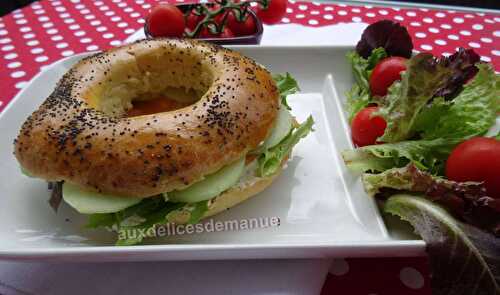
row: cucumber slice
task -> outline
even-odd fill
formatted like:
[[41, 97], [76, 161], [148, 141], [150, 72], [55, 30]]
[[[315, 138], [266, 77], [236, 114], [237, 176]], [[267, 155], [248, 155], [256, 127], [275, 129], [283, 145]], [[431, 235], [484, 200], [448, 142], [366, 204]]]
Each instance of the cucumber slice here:
[[141, 198], [125, 197], [109, 195], [86, 190], [76, 185], [64, 182], [62, 191], [65, 202], [82, 214], [107, 213], [114, 213], [136, 204], [142, 200]]
[[245, 156], [239, 160], [231, 164], [224, 167], [215, 173], [208, 176], [203, 180], [192, 185], [182, 190], [176, 190], [166, 193], [169, 201], [176, 202], [194, 203], [210, 199], [220, 194], [231, 187], [238, 182], [244, 171], [245, 167]]
[[263, 151], [277, 145], [289, 134], [293, 124], [293, 118], [289, 111], [284, 107], [280, 107], [277, 118], [277, 121], [270, 135], [264, 142], [259, 149]]

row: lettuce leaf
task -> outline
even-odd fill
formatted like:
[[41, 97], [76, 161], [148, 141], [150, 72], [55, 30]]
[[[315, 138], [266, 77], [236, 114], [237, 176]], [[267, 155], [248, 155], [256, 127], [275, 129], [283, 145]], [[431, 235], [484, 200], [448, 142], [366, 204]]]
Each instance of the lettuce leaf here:
[[259, 156], [258, 161], [258, 176], [264, 177], [272, 175], [278, 171], [284, 158], [288, 156], [294, 146], [298, 143], [300, 139], [306, 137], [312, 129], [314, 122], [312, 116], [309, 116], [306, 121], [297, 128], [292, 129], [288, 135], [277, 145], [267, 150]]
[[426, 139], [445, 138], [459, 138], [464, 139], [485, 134], [495, 123], [497, 115], [497, 109], [500, 104], [500, 75], [496, 75], [490, 64], [477, 64], [479, 70], [476, 75], [452, 101], [445, 102], [441, 99], [434, 100], [428, 108], [424, 108], [421, 113], [416, 119], [415, 130], [420, 131], [422, 138]]
[[433, 55], [428, 53], [421, 53], [408, 60], [406, 70], [401, 76], [401, 81], [396, 82], [391, 85], [388, 90], [388, 94], [381, 100], [380, 108], [377, 114], [383, 117], [387, 123], [387, 127], [383, 135], [378, 140], [384, 142], [392, 143], [412, 138], [414, 131], [413, 127], [417, 116], [424, 107], [432, 98], [435, 92], [444, 86], [447, 79], [453, 73], [451, 68], [444, 66], [436, 61]]
[[389, 56], [400, 56], [410, 58], [412, 54], [413, 45], [412, 40], [406, 28], [398, 23], [388, 20], [382, 20], [371, 24], [363, 31], [361, 39], [356, 46], [356, 51], [361, 57], [368, 58], [376, 48], [384, 48], [388, 55]]
[[273, 75], [273, 78], [278, 88], [278, 90], [280, 94], [281, 104], [285, 106], [288, 110], [292, 110], [291, 109], [288, 104], [286, 99], [288, 95], [293, 94], [299, 91], [300, 91], [300, 89], [296, 80], [287, 72], [287, 73], [283, 74], [279, 74]]
[[471, 226], [459, 223], [442, 208], [421, 195], [405, 194], [398, 194], [389, 198], [385, 203], [383, 210], [387, 213], [399, 216], [402, 219], [409, 222], [426, 243], [431, 265], [431, 284], [434, 295], [481, 295], [500, 294], [500, 239], [494, 237]]
[[351, 171], [359, 173], [368, 171], [377, 172], [381, 172], [394, 167], [402, 167], [410, 162], [421, 169], [429, 170], [434, 173], [438, 173], [442, 172], [444, 163], [452, 149], [462, 140], [458, 139], [447, 139], [439, 138], [431, 140], [417, 140], [366, 146], [352, 150], [346, 150], [341, 153], [346, 165]]
[[453, 215], [461, 220], [479, 227], [500, 237], [500, 200], [489, 197], [483, 184], [479, 182], [457, 182], [434, 176], [421, 170], [411, 164], [401, 168], [393, 168], [378, 174], [364, 174], [362, 178], [366, 192], [370, 195], [383, 198], [394, 193], [403, 191], [410, 192], [423, 193], [430, 200], [440, 204], [450, 211]]
[[190, 224], [194, 224], [199, 222], [203, 216], [208, 210], [209, 209], [208, 206], [210, 200], [204, 200], [206, 201], [201, 201], [194, 204], [194, 207], [191, 213], [188, 223]]

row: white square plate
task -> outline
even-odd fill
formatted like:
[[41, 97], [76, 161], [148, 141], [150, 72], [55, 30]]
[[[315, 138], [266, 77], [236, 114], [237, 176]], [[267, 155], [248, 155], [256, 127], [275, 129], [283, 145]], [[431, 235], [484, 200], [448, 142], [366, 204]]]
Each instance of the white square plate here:
[[237, 220], [264, 217], [280, 217], [280, 226], [242, 231], [233, 231], [171, 236], [150, 242], [155, 244], [125, 247], [113, 246], [114, 235], [105, 231], [88, 230], [83, 228], [86, 218], [64, 204], [56, 215], [48, 205], [49, 192], [44, 181], [27, 177], [21, 174], [18, 164], [12, 154], [12, 143], [23, 121], [50, 94], [59, 78], [78, 60], [87, 54], [78, 55], [57, 62], [40, 73], [14, 99], [0, 116], [0, 144], [3, 148], [0, 152], [0, 259], [67, 261], [120, 261], [270, 258], [302, 258], [325, 257], [419, 255], [424, 254], [424, 241], [405, 239], [404, 229], [393, 235], [388, 233], [374, 201], [365, 194], [359, 179], [347, 171], [339, 155], [341, 149], [352, 148], [340, 97], [352, 85], [351, 71], [344, 56], [350, 47], [282, 47], [247, 46], [233, 48], [254, 59], [275, 73], [289, 72], [298, 80], [302, 93], [288, 98], [294, 114], [301, 122], [311, 113], [315, 120], [315, 131], [297, 145], [285, 171], [273, 185], [261, 194], [226, 212], [215, 217], [214, 221]]

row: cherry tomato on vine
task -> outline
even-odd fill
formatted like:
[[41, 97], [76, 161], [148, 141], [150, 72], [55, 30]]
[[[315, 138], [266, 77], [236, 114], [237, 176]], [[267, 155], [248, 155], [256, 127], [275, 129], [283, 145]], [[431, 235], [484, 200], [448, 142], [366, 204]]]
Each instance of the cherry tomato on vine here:
[[227, 23], [226, 23], [230, 30], [237, 36], [241, 36], [250, 35], [254, 33], [255, 33], [256, 29], [255, 19], [252, 15], [248, 14], [245, 20], [241, 22], [238, 21], [235, 16], [233, 12], [229, 12], [227, 19]]
[[446, 162], [446, 175], [449, 179], [460, 182], [469, 181], [483, 181], [489, 196], [493, 198], [500, 198], [500, 141], [493, 138], [480, 137], [476, 137], [467, 140], [455, 147]]
[[148, 32], [154, 37], [180, 37], [184, 34], [185, 24], [184, 16], [180, 9], [174, 5], [162, 3], [153, 7], [147, 18]]
[[186, 27], [191, 31], [193, 31], [196, 27], [198, 23], [202, 20], [203, 20], [203, 16], [194, 14], [192, 11], [185, 19], [186, 23]]
[[228, 28], [226, 27], [221, 33], [217, 34], [212, 34], [206, 27], [202, 29], [199, 36], [201, 38], [229, 38], [234, 37], [234, 35], [232, 31]]
[[401, 80], [401, 72], [406, 70], [406, 63], [407, 59], [402, 57], [394, 56], [382, 60], [377, 64], [371, 74], [369, 83], [370, 85], [371, 94], [375, 96], [385, 96], [389, 87], [397, 80]]
[[366, 107], [357, 113], [353, 119], [351, 125], [351, 133], [353, 141], [357, 146], [363, 146], [375, 144], [378, 137], [382, 136], [384, 132], [387, 125], [385, 120], [381, 116], [376, 116], [372, 117], [372, 114], [378, 110], [378, 107]]
[[283, 18], [286, 13], [287, 4], [287, 0], [269, 0], [269, 5], [267, 9], [264, 9], [259, 6], [257, 9], [257, 14], [260, 19], [266, 24], [270, 24], [269, 25], [277, 23]]

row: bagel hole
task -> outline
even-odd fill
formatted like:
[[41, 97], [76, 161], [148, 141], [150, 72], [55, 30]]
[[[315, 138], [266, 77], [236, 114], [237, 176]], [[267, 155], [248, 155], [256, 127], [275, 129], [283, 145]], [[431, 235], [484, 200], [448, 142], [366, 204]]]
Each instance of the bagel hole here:
[[133, 98], [126, 108], [125, 117], [132, 117], [172, 111], [186, 107], [195, 103], [201, 98], [201, 94], [192, 89], [168, 87], [160, 94], [149, 93]]

